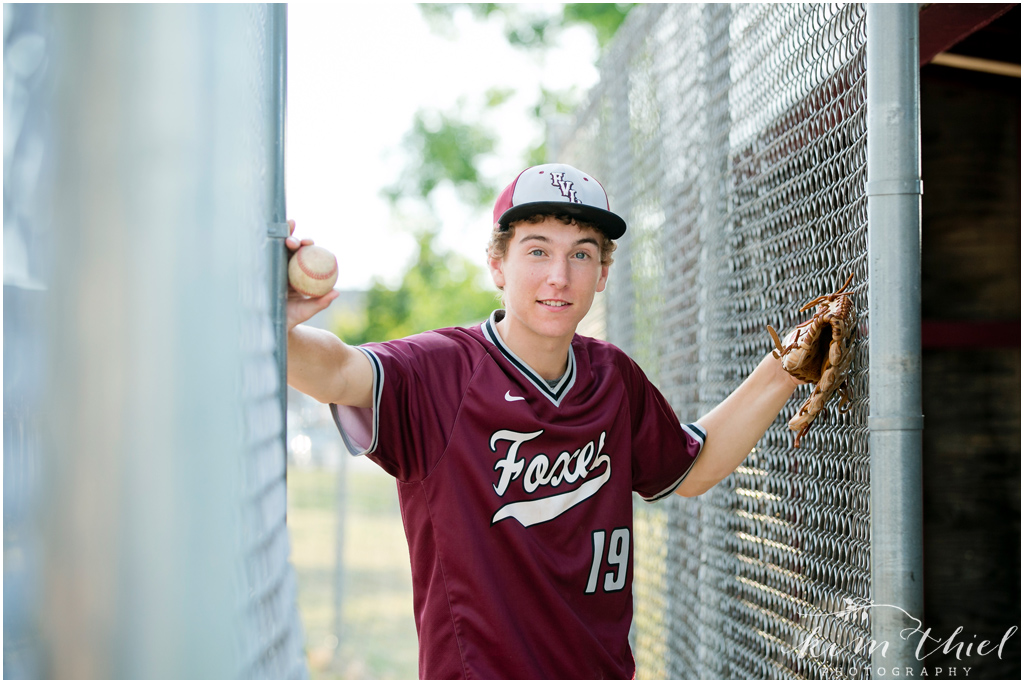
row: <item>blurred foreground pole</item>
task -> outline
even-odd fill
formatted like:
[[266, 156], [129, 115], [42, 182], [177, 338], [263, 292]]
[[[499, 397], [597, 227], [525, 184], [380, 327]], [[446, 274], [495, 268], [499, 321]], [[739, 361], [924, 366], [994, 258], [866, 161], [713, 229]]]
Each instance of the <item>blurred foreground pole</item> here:
[[267, 250], [283, 220], [283, 8], [262, 5], [4, 5], [4, 678], [191, 678], [214, 679], [304, 677], [306, 670], [286, 523], [283, 348], [275, 336]]
[[5, 536], [5, 619], [5, 676], [69, 678], [287, 678], [306, 674], [285, 516], [283, 387], [279, 383], [265, 252], [272, 215], [272, 186], [282, 189], [282, 121], [269, 100], [283, 100], [283, 83], [272, 81], [271, 59], [283, 63], [283, 43], [274, 43], [268, 5], [59, 5], [37, 10], [5, 7], [5, 245], [18, 246], [5, 256], [5, 301], [13, 303], [4, 367], [27, 370], [5, 381], [5, 472]]
[[239, 670], [234, 628], [239, 601], [230, 549], [239, 547], [237, 505], [242, 437], [237, 413], [239, 373], [238, 318], [240, 190], [236, 133], [230, 131], [244, 97], [236, 90], [240, 32], [229, 29], [237, 9], [195, 5], [66, 5], [53, 8], [57, 36], [55, 106], [54, 276], [49, 304], [52, 341], [48, 406], [51, 423], [44, 520], [45, 565], [43, 617], [50, 658], [44, 675], [60, 678], [232, 678]]
[[917, 4], [867, 4], [867, 104], [868, 120], [867, 189], [868, 201], [870, 353], [870, 410], [871, 494], [872, 638], [880, 647], [872, 654], [873, 678], [905, 678], [907, 669], [921, 670], [914, 651], [922, 634], [913, 632], [923, 619], [922, 491], [921, 316], [921, 181]]

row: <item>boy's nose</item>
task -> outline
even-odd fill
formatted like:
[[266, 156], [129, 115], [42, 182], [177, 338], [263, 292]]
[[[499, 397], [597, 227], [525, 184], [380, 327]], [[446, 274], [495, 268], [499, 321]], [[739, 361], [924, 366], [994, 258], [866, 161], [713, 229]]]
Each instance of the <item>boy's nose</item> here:
[[558, 288], [565, 288], [568, 284], [568, 278], [569, 264], [565, 261], [556, 259], [552, 262], [548, 272], [548, 284]]

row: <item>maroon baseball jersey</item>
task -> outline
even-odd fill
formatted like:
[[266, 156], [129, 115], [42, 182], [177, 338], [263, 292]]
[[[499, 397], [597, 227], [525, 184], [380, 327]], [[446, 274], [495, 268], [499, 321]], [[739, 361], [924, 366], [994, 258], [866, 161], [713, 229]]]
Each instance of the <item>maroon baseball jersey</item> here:
[[704, 442], [705, 431], [697, 425], [682, 426], [665, 399], [623, 352], [608, 343], [576, 335], [571, 343], [566, 374], [551, 386], [505, 346], [495, 330], [503, 310], [478, 327], [445, 329], [363, 347], [374, 368], [374, 409], [330, 408], [351, 452], [367, 455], [396, 478], [411, 558], [421, 678], [631, 678], [636, 670], [627, 637], [632, 617], [632, 491], [651, 502], [674, 492], [692, 466]]

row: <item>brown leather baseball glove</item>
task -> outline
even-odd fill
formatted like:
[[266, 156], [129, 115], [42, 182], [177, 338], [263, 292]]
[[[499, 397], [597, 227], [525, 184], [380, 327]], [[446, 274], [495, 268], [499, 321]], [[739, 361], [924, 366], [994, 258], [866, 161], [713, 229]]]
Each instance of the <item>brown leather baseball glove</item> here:
[[793, 447], [799, 447], [800, 440], [809, 430], [812, 422], [825, 407], [831, 397], [838, 392], [841, 398], [839, 409], [842, 413], [849, 407], [848, 376], [853, 356], [852, 339], [856, 326], [856, 312], [850, 295], [846, 291], [853, 278], [852, 273], [844, 285], [834, 293], [818, 297], [801, 308], [801, 312], [817, 306], [813, 316], [790, 332], [783, 343], [772, 326], [766, 326], [777, 348], [771, 353], [782, 361], [783, 368], [797, 379], [814, 385], [811, 395], [789, 421], [788, 427], [797, 433]]

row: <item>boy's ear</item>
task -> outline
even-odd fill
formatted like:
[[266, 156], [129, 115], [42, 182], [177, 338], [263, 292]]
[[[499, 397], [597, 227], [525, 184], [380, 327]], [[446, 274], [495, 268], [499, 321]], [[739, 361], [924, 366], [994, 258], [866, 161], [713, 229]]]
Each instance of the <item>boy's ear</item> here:
[[601, 270], [601, 274], [596, 287], [596, 292], [602, 292], [605, 290], [609, 273], [609, 265], [604, 265]]
[[503, 270], [503, 260], [490, 257], [488, 257], [488, 265], [494, 284], [501, 290], [505, 285], [505, 280]]

